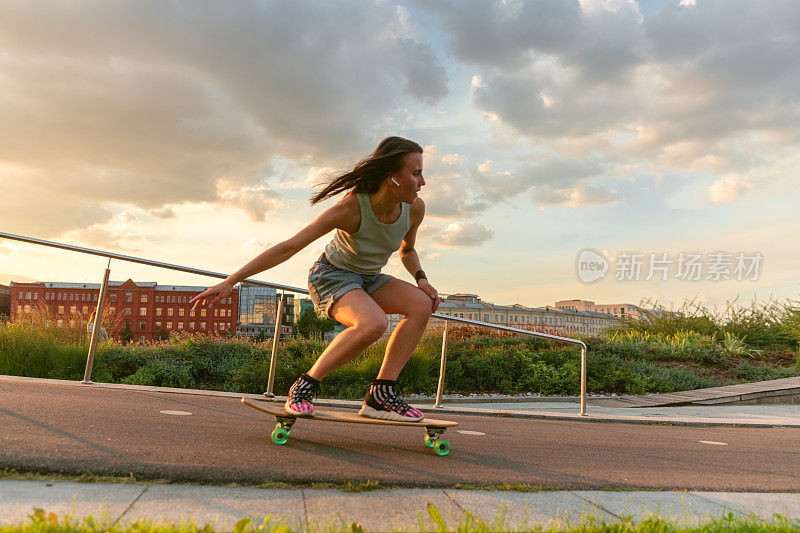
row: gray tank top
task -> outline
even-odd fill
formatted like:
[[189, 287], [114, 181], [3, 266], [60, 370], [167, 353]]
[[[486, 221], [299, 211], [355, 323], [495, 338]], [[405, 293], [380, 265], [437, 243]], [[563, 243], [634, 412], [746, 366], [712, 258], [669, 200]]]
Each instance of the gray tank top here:
[[378, 275], [394, 251], [398, 250], [410, 226], [410, 204], [401, 203], [401, 213], [398, 219], [392, 224], [381, 223], [374, 214], [368, 194], [356, 194], [360, 205], [361, 213], [361, 220], [359, 230], [351, 234], [338, 228], [333, 239], [325, 248], [325, 256], [332, 265], [338, 268], [366, 275]]

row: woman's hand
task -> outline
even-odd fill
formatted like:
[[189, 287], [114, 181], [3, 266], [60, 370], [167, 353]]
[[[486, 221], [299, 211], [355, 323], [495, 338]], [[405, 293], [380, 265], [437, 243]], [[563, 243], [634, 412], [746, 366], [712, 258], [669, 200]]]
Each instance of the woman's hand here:
[[429, 296], [432, 300], [432, 312], [436, 312], [441, 301], [441, 299], [438, 295], [438, 293], [434, 287], [430, 284], [426, 278], [421, 278], [418, 282], [418, 287]]
[[192, 309], [196, 309], [200, 305], [207, 305], [212, 307], [224, 298], [225, 298], [231, 294], [233, 290], [233, 285], [226, 281], [222, 282], [209, 288], [205, 291], [193, 298], [189, 303], [194, 303]]

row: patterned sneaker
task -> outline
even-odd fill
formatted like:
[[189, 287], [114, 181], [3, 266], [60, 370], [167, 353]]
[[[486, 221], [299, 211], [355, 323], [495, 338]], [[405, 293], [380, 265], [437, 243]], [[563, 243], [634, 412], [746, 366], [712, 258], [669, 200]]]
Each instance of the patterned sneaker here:
[[371, 418], [398, 421], [417, 422], [423, 419], [423, 413], [416, 409], [410, 406], [394, 393], [393, 388], [395, 381], [387, 380], [375, 380], [371, 385], [369, 392], [366, 394], [363, 406], [359, 412], [360, 416]]
[[284, 406], [286, 411], [291, 414], [313, 416], [314, 412], [312, 401], [316, 394], [319, 385], [319, 381], [312, 378], [306, 374], [302, 374], [289, 390], [288, 398]]

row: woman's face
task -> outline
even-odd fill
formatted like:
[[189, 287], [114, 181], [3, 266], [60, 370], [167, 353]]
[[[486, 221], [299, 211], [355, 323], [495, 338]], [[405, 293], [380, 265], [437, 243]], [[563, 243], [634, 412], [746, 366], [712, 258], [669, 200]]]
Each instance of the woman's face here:
[[417, 152], [406, 153], [403, 169], [393, 177], [399, 185], [395, 185], [390, 179], [390, 183], [402, 202], [412, 204], [420, 191], [421, 187], [425, 185], [425, 181], [422, 174], [422, 154]]

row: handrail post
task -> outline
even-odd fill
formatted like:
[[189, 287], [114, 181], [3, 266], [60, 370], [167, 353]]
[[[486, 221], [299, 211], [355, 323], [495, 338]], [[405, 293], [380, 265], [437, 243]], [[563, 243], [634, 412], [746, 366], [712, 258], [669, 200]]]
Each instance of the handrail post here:
[[110, 274], [110, 258], [107, 267], [105, 270], [102, 284], [99, 292], [98, 301], [95, 311], [95, 319], [93, 323], [89, 349], [83, 382], [83, 384], [92, 384], [91, 377], [97, 341], [102, 331], [102, 320], [105, 300]]
[[280, 299], [279, 298], [273, 342], [271, 359], [269, 371], [268, 384], [267, 391], [263, 394], [268, 397], [274, 397], [273, 389], [276, 370], [277, 357], [283, 314], [283, 309], [285, 293], [281, 292]]
[[587, 375], [587, 349], [585, 344], [581, 344], [581, 365], [580, 404], [580, 416], [587, 416], [586, 409], [586, 397]]
[[440, 366], [440, 373], [437, 390], [437, 394], [434, 408], [442, 408], [442, 399], [444, 379], [446, 364], [446, 357], [448, 341], [448, 321], [444, 320], [444, 324], [441, 359]]

